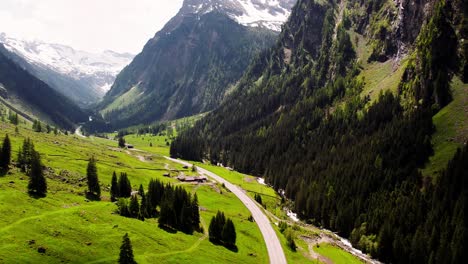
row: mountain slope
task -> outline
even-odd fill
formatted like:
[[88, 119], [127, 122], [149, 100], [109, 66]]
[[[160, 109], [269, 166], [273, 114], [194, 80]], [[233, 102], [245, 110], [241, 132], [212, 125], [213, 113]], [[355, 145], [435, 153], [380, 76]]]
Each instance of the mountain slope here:
[[66, 129], [73, 129], [75, 124], [86, 121], [87, 115], [76, 105], [64, 96], [57, 92], [46, 84], [32, 75], [9, 59], [8, 52], [0, 43], [0, 83], [3, 91], [1, 96], [6, 102], [34, 115], [36, 118], [40, 118], [55, 124]]
[[[135, 58], [133, 62], [120, 73], [111, 89], [105, 97], [99, 108], [104, 118], [116, 127], [122, 127], [161, 120], [165, 120], [188, 116], [212, 110], [219, 104], [241, 76], [255, 55], [273, 44], [276, 33], [263, 27], [246, 27], [232, 19], [231, 13], [244, 14], [239, 3], [228, 1], [197, 1], [187, 0], [177, 15], [159, 32], [147, 43], [142, 52]], [[284, 19], [289, 14], [281, 7], [277, 7], [280, 11], [266, 10], [257, 12], [278, 12], [282, 14], [279, 19]]]
[[42, 80], [57, 91], [63, 94], [81, 106], [88, 107], [92, 104], [98, 102], [110, 88], [115, 79], [116, 75], [132, 60], [134, 56], [130, 54], [120, 54], [112, 51], [108, 51], [98, 54], [75, 50], [68, 46], [56, 44], [50, 44], [38, 41], [25, 41], [6, 36], [5, 34], [0, 34], [0, 41], [10, 53], [9, 54], [10, 58], [38, 78]]
[[[194, 128], [181, 134], [171, 146], [171, 156], [195, 160], [210, 160], [212, 164], [222, 163], [239, 171], [264, 176], [271, 185], [295, 202], [295, 209], [301, 218], [311, 223], [329, 228], [350, 239], [355, 246], [383, 261], [391, 263], [460, 263], [466, 256], [466, 216], [467, 186], [448, 181], [443, 177], [462, 177], [453, 168], [468, 161], [451, 162], [447, 171], [434, 179], [421, 175], [420, 171], [433, 153], [431, 138], [434, 131], [432, 116], [447, 105], [455, 94], [451, 93], [450, 82], [455, 75], [462, 75], [466, 64], [463, 53], [466, 23], [461, 18], [467, 4], [462, 1], [340, 1], [327, 3], [301, 0], [294, 8], [275, 48], [255, 60], [241, 80], [236, 91], [217, 109], [198, 122]], [[459, 147], [467, 143], [468, 137], [467, 133], [456, 139]], [[388, 79], [379, 77], [386, 68], [390, 65]], [[454, 196], [448, 200], [439, 199], [452, 191]]]

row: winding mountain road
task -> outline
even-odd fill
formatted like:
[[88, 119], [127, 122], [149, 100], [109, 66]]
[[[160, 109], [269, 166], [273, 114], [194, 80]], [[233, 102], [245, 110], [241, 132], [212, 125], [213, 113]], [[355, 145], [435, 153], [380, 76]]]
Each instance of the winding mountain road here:
[[[223, 183], [226, 187], [228, 189], [239, 198], [244, 205], [249, 209], [263, 236], [267, 249], [270, 261], [271, 264], [285, 264], [287, 263], [285, 255], [279, 239], [268, 218], [255, 202], [237, 186], [227, 181], [223, 178], [209, 171], [199, 167], [196, 167], [198, 171], [212, 178], [218, 182]], [[190, 163], [179, 160], [166, 157], [166, 159], [170, 160], [177, 163], [188, 166], [193, 166]]]

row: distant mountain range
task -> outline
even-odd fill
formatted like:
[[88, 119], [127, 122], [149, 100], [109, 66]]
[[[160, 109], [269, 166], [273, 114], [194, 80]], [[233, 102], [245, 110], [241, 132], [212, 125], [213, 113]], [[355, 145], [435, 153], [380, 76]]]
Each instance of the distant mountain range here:
[[3, 33], [0, 36], [0, 41], [10, 53], [9, 58], [59, 92], [71, 99], [82, 107], [87, 107], [92, 104], [98, 102], [110, 88], [114, 81], [116, 75], [135, 57], [131, 54], [125, 53], [122, 54], [111, 51], [105, 51], [101, 53], [93, 53], [77, 50], [67, 46], [58, 44], [51, 44], [39, 41], [30, 41], [22, 40], [10, 37]]
[[118, 76], [114, 84], [98, 108], [106, 121], [112, 125], [112, 129], [162, 120], [168, 120], [205, 112], [216, 108], [229, 92], [232, 91], [253, 58], [273, 45], [281, 26], [288, 18], [292, 7], [295, 1], [291, 0], [272, 1], [244, 0], [229, 1], [223, 0], [185, 0], [181, 10], [146, 45], [143, 50]]
[[79, 123], [87, 121], [87, 114], [72, 101], [60, 93], [56, 91], [44, 82], [40, 80], [11, 59], [12, 54], [0, 43], [0, 102], [16, 112], [30, 120], [35, 119], [39, 119], [48, 123], [68, 130], [72, 130]]

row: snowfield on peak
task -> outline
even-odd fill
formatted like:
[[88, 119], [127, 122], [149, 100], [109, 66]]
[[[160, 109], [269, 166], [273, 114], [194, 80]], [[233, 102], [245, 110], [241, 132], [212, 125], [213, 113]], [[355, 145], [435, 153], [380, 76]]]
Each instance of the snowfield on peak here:
[[296, 2], [296, 0], [186, 0], [184, 6], [181, 10], [182, 13], [206, 14], [215, 10], [226, 13], [233, 19], [242, 25], [252, 27], [262, 27], [277, 31], [281, 31], [281, 26], [286, 22], [290, 15], [292, 8]]
[[253, 27], [263, 26], [270, 29], [277, 31], [281, 31], [281, 25], [286, 22], [289, 17], [291, 8], [286, 8], [281, 5], [279, 0], [259, 0], [255, 1], [251, 0], [239, 0], [239, 2], [242, 6], [245, 12], [240, 16], [236, 16], [235, 18], [240, 24]]

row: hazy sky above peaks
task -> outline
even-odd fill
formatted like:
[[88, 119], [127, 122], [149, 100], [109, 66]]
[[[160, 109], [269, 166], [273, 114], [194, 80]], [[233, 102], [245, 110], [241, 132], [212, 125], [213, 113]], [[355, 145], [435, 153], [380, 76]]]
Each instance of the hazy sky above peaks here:
[[0, 32], [4, 32], [9, 36], [22, 39], [33, 40], [40, 40], [45, 42], [63, 44], [68, 45], [76, 49], [94, 52], [99, 52], [105, 50], [111, 50], [119, 52], [128, 52], [136, 54], [141, 50], [146, 42], [158, 31], [162, 28], [167, 21], [175, 15], [182, 5], [183, 0], [0, 0]]

